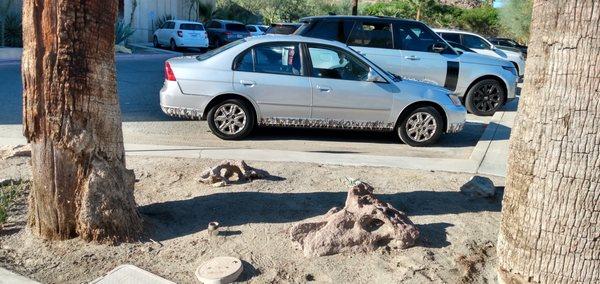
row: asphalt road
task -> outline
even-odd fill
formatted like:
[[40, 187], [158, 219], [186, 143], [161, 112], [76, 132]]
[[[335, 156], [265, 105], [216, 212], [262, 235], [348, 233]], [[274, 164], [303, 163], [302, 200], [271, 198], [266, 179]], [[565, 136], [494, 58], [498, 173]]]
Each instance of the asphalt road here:
[[[158, 94], [163, 82], [163, 62], [173, 55], [153, 54], [117, 56], [117, 83], [124, 124], [125, 143], [172, 145], [257, 149], [288, 150], [329, 153], [348, 153], [377, 155], [458, 158], [468, 158], [488, 123], [490, 118], [477, 117], [469, 115], [467, 124], [463, 133], [444, 135], [435, 146], [426, 148], [413, 148], [402, 144], [395, 134], [387, 133], [318, 130], [281, 129], [277, 128], [259, 129], [245, 141], [223, 141], [211, 134], [205, 122], [187, 121], [166, 116], [160, 110]], [[22, 89], [19, 62], [0, 62], [0, 92], [2, 100], [0, 107], [0, 135], [14, 137], [21, 135]]]

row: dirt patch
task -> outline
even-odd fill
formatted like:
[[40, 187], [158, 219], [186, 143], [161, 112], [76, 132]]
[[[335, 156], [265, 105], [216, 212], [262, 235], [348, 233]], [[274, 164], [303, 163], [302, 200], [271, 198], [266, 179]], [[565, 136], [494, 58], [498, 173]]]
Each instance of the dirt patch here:
[[[499, 226], [501, 199], [471, 199], [458, 191], [471, 175], [368, 167], [352, 167], [296, 163], [248, 162], [250, 166], [264, 169], [277, 178], [217, 188], [197, 182], [198, 172], [220, 161], [197, 159], [128, 157], [128, 167], [136, 171], [135, 197], [144, 220], [145, 234], [140, 242], [112, 246], [86, 243], [78, 239], [56, 242], [41, 241], [25, 227], [26, 207], [9, 213], [8, 220], [13, 229], [0, 231], [0, 266], [45, 283], [69, 282], [74, 283], [88, 282], [103, 275], [119, 265], [130, 263], [178, 283], [195, 283], [194, 271], [200, 264], [214, 257], [230, 255], [244, 260], [244, 272], [240, 280], [256, 283], [303, 283], [308, 281], [344, 283], [391, 283], [462, 282], [469, 267], [475, 267], [468, 278], [473, 282], [495, 281], [493, 249], [485, 249], [486, 256], [479, 258], [474, 244], [495, 244]], [[420, 236], [415, 246], [402, 250], [395, 250], [383, 245], [372, 253], [344, 253], [322, 257], [307, 257], [292, 245], [288, 232], [292, 225], [309, 218], [324, 214], [332, 207], [343, 207], [348, 188], [345, 177], [358, 178], [372, 185], [379, 199], [406, 213], [419, 229]], [[28, 177], [30, 168], [24, 158], [0, 160], [0, 175]], [[213, 238], [207, 234], [207, 224], [215, 220], [221, 224], [219, 235]]]

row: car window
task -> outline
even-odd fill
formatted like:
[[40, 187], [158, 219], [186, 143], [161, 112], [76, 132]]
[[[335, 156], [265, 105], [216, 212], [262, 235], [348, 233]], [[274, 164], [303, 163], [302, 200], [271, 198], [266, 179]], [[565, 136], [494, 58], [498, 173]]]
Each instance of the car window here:
[[239, 71], [249, 72], [253, 72], [255, 71], [254, 66], [254, 58], [253, 49], [249, 49], [251, 50], [248, 50], [243, 54], [238, 57], [237, 58], [235, 63], [234, 70]]
[[305, 30], [301, 33], [309, 37], [331, 40], [340, 41], [338, 42], [346, 43], [354, 25], [354, 21], [319, 21], [311, 25], [304, 25]]
[[348, 40], [347, 44], [353, 46], [360, 46], [378, 48], [386, 48], [393, 49], [393, 39], [392, 35], [391, 26], [389, 23], [374, 23], [364, 22], [361, 24], [356, 24]]
[[268, 34], [280, 34], [287, 35], [292, 34], [296, 31], [297, 27], [298, 26], [292, 25], [288, 25], [274, 24], [265, 32]]
[[174, 29], [175, 27], [175, 22], [169, 22], [168, 29]]
[[478, 37], [473, 35], [464, 34], [462, 35], [463, 41], [463, 45], [464, 45], [470, 48], [477, 49], [490, 49], [491, 47], [489, 44], [482, 39]]
[[461, 43], [461, 41], [460, 34], [454, 33], [440, 33], [441, 37], [447, 41], [457, 43]]
[[204, 27], [200, 24], [180, 24], [180, 29], [183, 30], [192, 30], [203, 31], [204, 29]]
[[246, 26], [246, 29], [250, 32], [256, 32], [256, 27], [252, 26]]
[[247, 31], [245, 26], [241, 24], [233, 23], [226, 23], [225, 26], [226, 30], [233, 31]]
[[417, 23], [394, 23], [394, 33], [395, 47], [405, 50], [424, 52], [434, 52], [432, 49], [434, 43], [443, 42], [439, 36], [425, 26]]
[[[277, 74], [292, 75], [302, 75], [302, 69], [301, 58], [298, 44], [282, 43], [278, 43], [274, 44], [265, 44], [256, 46], [253, 48], [254, 56], [254, 72]], [[248, 60], [247, 58], [243, 58], [243, 60]]]
[[220, 23], [216, 21], [213, 21], [209, 23], [208, 26], [210, 28], [221, 28], [221, 24]]
[[366, 81], [368, 77], [369, 67], [357, 58], [347, 52], [340, 49], [318, 46], [309, 46], [308, 50], [311, 61], [311, 76], [315, 77], [331, 79], [336, 79], [358, 81]]
[[506, 40], [499, 40], [498, 43], [500, 45], [515, 47], [517, 46], [515, 42], [510, 41]]
[[263, 26], [259, 26], [258, 29], [263, 32], [266, 32], [268, 28]]

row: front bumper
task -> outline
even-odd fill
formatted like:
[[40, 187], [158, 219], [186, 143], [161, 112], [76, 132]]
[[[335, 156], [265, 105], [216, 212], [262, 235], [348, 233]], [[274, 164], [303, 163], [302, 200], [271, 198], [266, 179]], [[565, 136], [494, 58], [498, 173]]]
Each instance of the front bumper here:
[[446, 133], [456, 133], [462, 131], [464, 127], [466, 121], [466, 117], [467, 111], [463, 106], [457, 106], [453, 105], [445, 107], [445, 110], [447, 118], [447, 126]]

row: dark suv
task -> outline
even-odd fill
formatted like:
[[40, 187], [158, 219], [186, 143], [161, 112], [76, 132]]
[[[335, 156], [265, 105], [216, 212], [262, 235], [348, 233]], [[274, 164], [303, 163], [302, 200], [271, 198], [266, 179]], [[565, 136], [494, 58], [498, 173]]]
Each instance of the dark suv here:
[[386, 17], [362, 16], [320, 16], [303, 18], [299, 21], [304, 24], [294, 33], [297, 35], [338, 41], [346, 44], [370, 60], [384, 69], [408, 79], [423, 81], [444, 87], [460, 97], [469, 111], [477, 115], [491, 115], [506, 102], [514, 98], [518, 78], [515, 66], [507, 60], [469, 52], [459, 52], [426, 25], [418, 21]]
[[525, 58], [527, 55], [527, 51], [528, 47], [524, 45], [522, 45], [515, 41], [511, 39], [507, 38], [499, 38], [495, 37], [497, 38], [488, 38], [488, 40], [499, 48], [501, 49], [508, 48], [512, 48], [509, 50], [515, 49], [521, 52]]
[[205, 27], [208, 34], [210, 44], [215, 47], [218, 47], [237, 40], [250, 36], [250, 34], [245, 25], [239, 22], [234, 21], [222, 20], [212, 20], [205, 24]]

